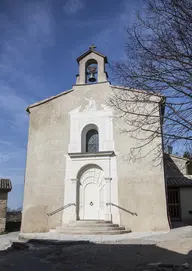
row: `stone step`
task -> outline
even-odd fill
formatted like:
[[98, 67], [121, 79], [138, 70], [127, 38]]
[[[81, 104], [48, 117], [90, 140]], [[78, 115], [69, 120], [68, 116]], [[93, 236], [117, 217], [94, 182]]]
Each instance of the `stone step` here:
[[[61, 234], [72, 235], [115, 235], [129, 233], [132, 231], [130, 230], [116, 230], [100, 231], [96, 231], [91, 230], [87, 231], [72, 231], [60, 232]], [[57, 232], [58, 234], [58, 231], [53, 229], [49, 231], [53, 232]]]
[[121, 230], [125, 230], [125, 227], [113, 226], [115, 227], [106, 227], [108, 226], [98, 227], [95, 226], [93, 227], [88, 226], [84, 227], [79, 227], [81, 226], [77, 227], [78, 226], [74, 227], [64, 227], [56, 228], [56, 231], [64, 233], [63, 232], [69, 231], [73, 232], [76, 231], [80, 232], [81, 230], [81, 232], [92, 231], [108, 231]]
[[131, 232], [132, 231], [128, 229], [124, 229], [126, 228], [118, 225], [119, 224], [114, 224], [110, 221], [98, 220], [79, 220], [77, 221], [69, 222], [68, 224], [64, 224], [60, 226], [58, 226], [54, 229], [51, 229], [50, 232], [63, 234], [70, 235], [111, 235], [122, 234]]
[[81, 224], [87, 224], [85, 225], [90, 224], [112, 224], [112, 222], [111, 221], [99, 220], [76, 220], [78, 221], [73, 221], [68, 223], [68, 225]]
[[85, 223], [81, 224], [83, 223], [75, 223], [73, 224], [64, 224], [61, 226], [57, 226], [56, 229], [59, 229], [57, 230], [64, 228], [83, 228], [92, 227], [90, 228], [99, 227], [99, 228], [106, 227], [111, 228], [115, 227], [119, 227], [119, 225], [118, 224], [106, 223], [97, 223], [99, 224], [95, 223], [91, 224], [90, 223], [86, 224], [87, 223], [83, 224]]

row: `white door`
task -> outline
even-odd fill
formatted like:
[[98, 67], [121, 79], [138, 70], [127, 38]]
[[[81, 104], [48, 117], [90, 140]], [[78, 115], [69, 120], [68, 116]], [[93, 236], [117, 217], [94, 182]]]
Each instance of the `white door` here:
[[88, 219], [89, 220], [94, 219], [98, 219], [99, 217], [99, 194], [98, 185], [94, 183], [88, 183], [84, 189], [84, 219]]

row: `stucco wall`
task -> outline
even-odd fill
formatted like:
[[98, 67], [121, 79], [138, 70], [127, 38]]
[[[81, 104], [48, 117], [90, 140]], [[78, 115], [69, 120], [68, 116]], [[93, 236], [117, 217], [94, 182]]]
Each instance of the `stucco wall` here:
[[68, 148], [70, 129], [69, 116], [68, 112], [81, 105], [85, 106], [87, 102], [84, 97], [91, 97], [98, 103], [104, 102], [107, 98], [110, 91], [109, 83], [105, 83], [105, 84], [74, 86], [74, 91], [36, 107], [31, 108], [29, 130], [26, 168], [22, 223], [21, 230], [23, 232], [33, 232], [48, 231], [49, 229], [61, 224], [62, 216], [62, 211], [48, 218], [47, 213], [63, 206], [64, 198], [64, 185], [66, 161], [66, 155], [68, 152]]
[[[119, 128], [126, 128], [124, 122], [119, 122], [116, 126], [115, 138], [117, 155], [117, 164], [119, 184], [119, 196], [120, 214], [121, 224], [131, 228], [132, 231], [149, 231], [168, 230], [169, 228], [167, 217], [166, 205], [165, 188], [163, 168], [160, 160], [156, 165], [152, 160], [157, 154], [153, 149], [157, 143], [157, 145], [161, 144], [161, 139], [154, 140], [151, 144], [142, 149], [143, 154], [151, 149], [150, 155], [148, 155], [142, 159], [137, 158], [135, 161], [130, 158], [130, 148], [138, 146], [138, 142], [126, 134], [118, 133]], [[162, 158], [161, 154], [159, 158]]]
[[180, 195], [181, 207], [181, 211], [182, 221], [188, 224], [191, 224], [192, 226], [192, 214], [189, 213], [190, 210], [192, 213], [192, 187], [188, 187], [184, 188], [185, 187], [181, 188], [180, 189]]
[[7, 192], [1, 192], [0, 190], [0, 233], [5, 231], [6, 219], [7, 203]]
[[[70, 125], [68, 112], [76, 108], [81, 105], [85, 106], [87, 103], [84, 97], [88, 98], [92, 97], [96, 104], [107, 104], [109, 96], [111, 94], [111, 88], [107, 82], [103, 84], [74, 86], [74, 91], [36, 107], [31, 108], [30, 119], [29, 137], [27, 155], [22, 223], [21, 232], [33, 232], [48, 231], [49, 229], [61, 224], [62, 216], [62, 211], [50, 217], [47, 216], [47, 213], [63, 206], [64, 198], [64, 185], [66, 161], [66, 155], [68, 151], [69, 136], [70, 132], [69, 129]], [[117, 165], [119, 188], [119, 196], [120, 218], [121, 224], [130, 228], [134, 231], [167, 230], [168, 226], [166, 211], [165, 190], [163, 170], [160, 165], [154, 166], [151, 162], [153, 155], [153, 151], [149, 156], [144, 159], [135, 161], [127, 161], [127, 156], [130, 152], [130, 148], [139, 144], [128, 135], [122, 134], [118, 131], [125, 126], [124, 122], [118, 120], [114, 125], [115, 152], [117, 156]], [[162, 143], [160, 138], [155, 142], [151, 143], [150, 148], [154, 148], [154, 144]], [[129, 211], [138, 214], [132, 216]], [[149, 145], [144, 152], [149, 150]]]

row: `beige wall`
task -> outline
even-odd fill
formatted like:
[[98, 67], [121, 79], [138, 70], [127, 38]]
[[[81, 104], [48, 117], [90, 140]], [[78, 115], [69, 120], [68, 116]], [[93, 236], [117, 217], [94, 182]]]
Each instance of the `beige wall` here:
[[62, 212], [58, 213], [48, 218], [47, 213], [63, 206], [65, 170], [65, 156], [68, 152], [69, 134], [69, 117], [68, 112], [82, 104], [82, 105], [86, 105], [87, 103], [84, 97], [92, 97], [97, 103], [104, 102], [107, 98], [110, 90], [109, 83], [104, 83], [106, 84], [74, 86], [74, 91], [36, 107], [30, 109], [30, 123], [28, 141], [27, 159], [26, 168], [22, 224], [21, 229], [22, 232], [40, 232], [47, 231], [51, 228], [61, 224]]
[[0, 233], [5, 231], [6, 219], [7, 203], [7, 192], [1, 192], [0, 190]]
[[182, 221], [184, 222], [192, 225], [192, 214], [189, 214], [189, 211], [192, 211], [192, 187], [188, 187], [184, 188], [185, 187], [181, 188], [180, 189], [180, 195], [181, 207], [181, 211]]
[[[118, 153], [117, 158], [117, 162], [119, 185], [119, 205], [124, 209], [120, 209], [121, 224], [130, 227], [134, 231], [153, 231], [168, 230], [169, 228], [167, 217], [165, 191], [164, 174], [161, 160], [157, 166], [152, 160], [157, 155], [152, 150], [155, 144], [161, 144], [161, 139], [154, 140], [151, 144], [142, 150], [143, 153], [151, 150], [151, 154], [141, 159], [137, 158], [134, 162], [133, 159], [129, 159], [130, 149], [135, 146], [138, 146], [138, 142], [126, 134], [120, 134], [118, 131], [118, 127], [116, 127], [115, 135], [116, 149]], [[122, 122], [117, 123], [121, 128], [126, 126]], [[161, 159], [162, 152], [159, 158]], [[136, 213], [137, 215], [132, 214], [130, 213]]]
[[[96, 104], [106, 104], [111, 93], [111, 88], [108, 83], [101, 84], [74, 86], [74, 91], [36, 107], [31, 108], [28, 148], [25, 181], [22, 225], [21, 232], [42, 232], [61, 224], [62, 211], [51, 217], [47, 217], [47, 213], [63, 206], [65, 170], [65, 156], [68, 150], [69, 136], [69, 119], [68, 112], [76, 108], [81, 105], [86, 105], [87, 103], [84, 97], [88, 98], [92, 97]], [[166, 211], [164, 178], [163, 174], [163, 170], [160, 165], [154, 166], [151, 162], [153, 155], [153, 151], [147, 158], [133, 162], [127, 161], [125, 156], [130, 153], [130, 148], [139, 144], [128, 135], [119, 133], [119, 129], [125, 125], [123, 121], [118, 121], [115, 125], [114, 129], [115, 145], [115, 150], [117, 157], [117, 164], [119, 188], [119, 207], [128, 211], [120, 211], [121, 220], [121, 224], [130, 228], [134, 231], [167, 230], [168, 226]], [[155, 146], [152, 144], [159, 144], [162, 139], [158, 139], [157, 141], [148, 146], [144, 153]], [[137, 216], [131, 215], [129, 211], [137, 213]]]

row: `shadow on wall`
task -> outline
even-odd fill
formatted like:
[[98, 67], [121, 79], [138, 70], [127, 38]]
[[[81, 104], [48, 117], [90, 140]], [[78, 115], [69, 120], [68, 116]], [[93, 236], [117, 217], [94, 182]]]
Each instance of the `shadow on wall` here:
[[21, 211], [8, 211], [6, 215], [6, 227], [5, 231], [8, 232], [20, 231], [21, 223], [22, 214]]
[[[21, 243], [16, 245], [24, 246], [19, 248], [13, 245], [9, 251], [12, 251], [11, 257], [12, 268], [10, 267], [10, 271], [18, 269], [19, 270], [27, 270], [29, 262], [33, 262], [33, 265], [40, 264], [39, 260], [41, 256], [41, 264], [39, 267], [43, 270], [52, 270], [53, 267], [59, 270], [112, 270], [116, 271], [121, 270], [121, 271], [128, 270], [160, 270], [191, 270], [192, 258], [192, 254], [189, 250], [189, 241], [188, 244], [188, 250], [186, 245], [177, 249], [182, 252], [176, 251], [178, 246], [174, 247], [174, 241], [169, 242], [165, 248], [159, 247], [155, 244], [149, 245], [123, 244], [95, 244], [88, 241], [71, 241], [37, 240], [30, 240], [23, 245]], [[1, 264], [5, 264], [10, 253], [6, 254], [0, 251]], [[24, 253], [20, 250], [29, 250], [30, 253]], [[41, 254], [37, 248], [41, 248]]]
[[6, 225], [5, 232], [16, 232], [20, 231], [21, 225], [21, 221], [10, 221], [6, 222]]

